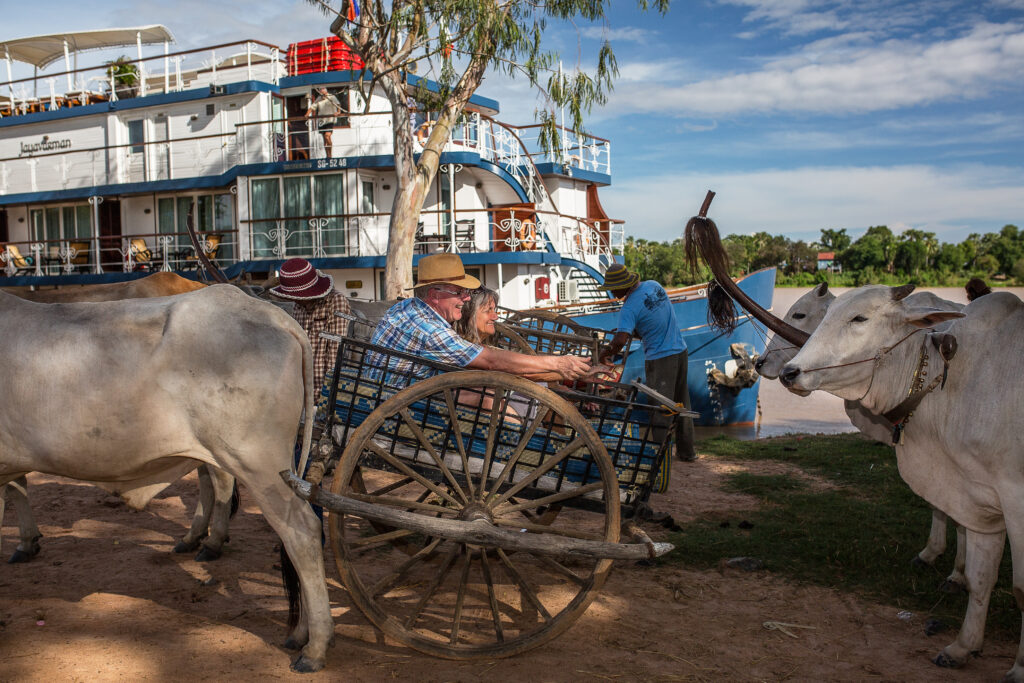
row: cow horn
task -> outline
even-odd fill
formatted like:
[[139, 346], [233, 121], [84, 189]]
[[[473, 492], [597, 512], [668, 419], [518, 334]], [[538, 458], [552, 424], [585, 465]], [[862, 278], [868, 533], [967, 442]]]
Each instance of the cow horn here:
[[713, 221], [705, 216], [714, 193], [709, 191], [698, 216], [692, 217], [685, 227], [685, 257], [692, 273], [698, 273], [698, 257], [702, 257], [711, 270], [717, 283], [743, 308], [759, 321], [787, 341], [797, 346], [802, 346], [810, 336], [776, 317], [761, 307], [739, 288], [729, 274], [729, 258], [722, 245], [717, 227]]
[[915, 289], [915, 285], [911, 284], [891, 288], [891, 297], [893, 301], [901, 301], [912, 293]]

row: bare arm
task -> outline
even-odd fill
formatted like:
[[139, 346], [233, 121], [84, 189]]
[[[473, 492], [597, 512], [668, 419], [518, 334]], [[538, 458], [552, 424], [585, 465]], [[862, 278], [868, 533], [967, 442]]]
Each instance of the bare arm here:
[[608, 347], [603, 350], [600, 355], [600, 362], [603, 364], [611, 364], [612, 359], [615, 355], [619, 354], [622, 349], [629, 341], [630, 336], [627, 332], [617, 331]]
[[571, 355], [558, 356], [554, 355], [529, 355], [485, 346], [482, 352], [467, 366], [474, 369], [495, 370], [523, 376], [540, 381], [552, 376], [556, 380], [566, 379], [571, 380], [577, 379], [587, 374], [591, 367], [585, 359]]

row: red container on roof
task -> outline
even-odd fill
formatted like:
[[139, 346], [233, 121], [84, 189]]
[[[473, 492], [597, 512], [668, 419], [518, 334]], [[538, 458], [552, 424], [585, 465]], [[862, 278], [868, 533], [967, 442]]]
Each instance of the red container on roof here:
[[361, 70], [364, 65], [360, 57], [354, 53], [336, 35], [323, 38], [299, 42], [290, 44], [287, 49], [287, 67], [289, 76], [330, 71]]

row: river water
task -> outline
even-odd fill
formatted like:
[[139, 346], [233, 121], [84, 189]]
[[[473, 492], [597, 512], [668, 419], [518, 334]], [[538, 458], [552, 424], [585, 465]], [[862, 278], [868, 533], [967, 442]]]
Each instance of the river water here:
[[[843, 400], [825, 392], [815, 392], [803, 398], [785, 390], [777, 380], [762, 380], [759, 392], [759, 418], [753, 426], [696, 427], [696, 436], [698, 440], [719, 434], [727, 434], [745, 440], [799, 433], [821, 433], [830, 434], [856, 431], [845, 414]], [[773, 302], [773, 312], [781, 317], [799, 297], [812, 288], [775, 288]], [[923, 288], [917, 291], [930, 291], [943, 298], [960, 303], [968, 303], [963, 288], [940, 288]], [[1024, 287], [1005, 288], [1024, 299]], [[833, 288], [832, 292], [838, 295], [849, 288]]]

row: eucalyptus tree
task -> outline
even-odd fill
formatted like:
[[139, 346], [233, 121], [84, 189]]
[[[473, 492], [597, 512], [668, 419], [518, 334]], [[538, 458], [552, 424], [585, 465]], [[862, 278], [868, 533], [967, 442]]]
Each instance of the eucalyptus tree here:
[[[379, 86], [390, 102], [397, 182], [396, 194], [390, 218], [387, 260], [385, 270], [385, 296], [393, 299], [412, 283], [411, 264], [415, 232], [424, 199], [438, 171], [441, 151], [468, 102], [488, 72], [496, 72], [512, 78], [524, 78], [544, 95], [544, 106], [538, 110], [542, 145], [550, 150], [558, 144], [559, 134], [554, 112], [561, 107], [575, 131], [583, 131], [583, 116], [594, 104], [603, 104], [617, 74], [616, 60], [608, 40], [603, 41], [591, 72], [578, 68], [566, 74], [559, 67], [559, 54], [544, 46], [544, 33], [549, 21], [604, 21], [611, 6], [610, 0], [549, 0], [540, 4], [529, 0], [368, 0], [357, 5], [357, 0], [343, 0], [339, 12], [321, 0], [307, 0], [335, 17], [330, 30], [364, 60], [366, 70], [360, 85], [367, 91]], [[436, 121], [417, 159], [415, 152], [407, 74], [424, 67], [436, 82], [436, 89], [419, 88], [413, 99], [435, 115]], [[667, 12], [670, 0], [636, 0], [643, 12], [653, 7], [662, 13]]]

